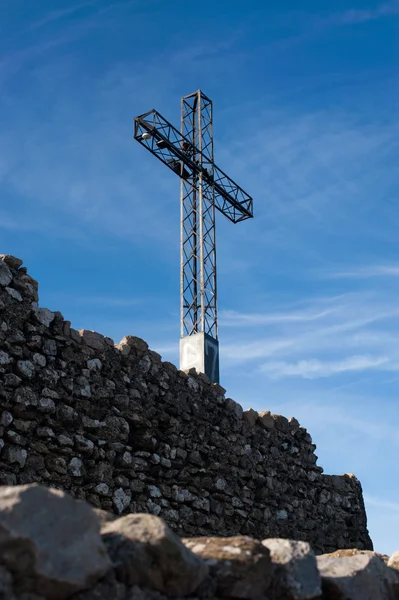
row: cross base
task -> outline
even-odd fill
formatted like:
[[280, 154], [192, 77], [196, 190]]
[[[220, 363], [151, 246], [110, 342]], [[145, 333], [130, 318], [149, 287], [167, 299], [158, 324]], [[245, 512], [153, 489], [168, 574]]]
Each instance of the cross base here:
[[180, 370], [187, 370], [191, 368], [195, 368], [197, 372], [206, 374], [212, 383], [219, 383], [219, 345], [217, 340], [205, 333], [196, 333], [189, 336], [184, 337], [180, 339]]

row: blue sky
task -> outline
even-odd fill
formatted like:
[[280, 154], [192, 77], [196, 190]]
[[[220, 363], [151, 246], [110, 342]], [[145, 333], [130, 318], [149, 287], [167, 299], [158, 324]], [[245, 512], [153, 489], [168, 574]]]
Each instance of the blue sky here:
[[328, 473], [354, 472], [363, 484], [371, 534], [378, 551], [389, 553], [399, 548], [399, 390], [398, 83], [397, 79], [399, 2], [312, 1], [286, 2], [251, 0], [190, 3], [180, 0], [137, 0], [42, 1], [2, 0], [0, 14], [0, 251], [22, 257], [31, 274], [40, 281], [40, 304], [62, 312], [76, 328], [96, 329], [118, 341], [127, 333], [143, 337], [168, 360], [178, 363], [179, 311], [179, 180], [132, 139], [132, 118], [154, 107], [179, 126], [180, 97], [201, 88], [214, 101], [215, 162], [254, 197], [255, 218], [235, 226], [217, 214], [218, 271], [221, 361], [221, 381], [230, 396], [245, 406], [296, 417], [312, 433], [320, 463]]

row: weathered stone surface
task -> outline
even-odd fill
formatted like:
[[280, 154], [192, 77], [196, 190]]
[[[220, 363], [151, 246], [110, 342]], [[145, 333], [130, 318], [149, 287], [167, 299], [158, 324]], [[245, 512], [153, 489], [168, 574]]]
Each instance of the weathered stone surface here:
[[271, 415], [275, 422], [275, 427], [280, 431], [284, 432], [288, 432], [289, 430], [289, 426], [288, 419], [281, 415], [272, 414], [274, 415]]
[[395, 569], [399, 571], [399, 550], [392, 554], [387, 562], [388, 566]]
[[23, 263], [24, 262], [20, 259], [8, 254], [0, 254], [0, 262], [3, 262], [11, 268], [14, 269], [18, 269]]
[[21, 468], [25, 465], [27, 458], [27, 450], [18, 446], [12, 446], [8, 445], [4, 451], [4, 458], [11, 464], [18, 464]]
[[128, 335], [123, 338], [120, 343], [122, 344], [126, 344], [137, 349], [142, 352], [146, 352], [149, 348], [147, 343], [142, 339], [138, 337], [130, 335]]
[[6, 287], [12, 280], [12, 275], [11, 271], [5, 262], [0, 261], [0, 285]]
[[316, 558], [309, 545], [305, 542], [281, 539], [276, 538], [263, 540], [262, 543], [270, 552], [270, 556], [274, 567], [274, 584], [273, 589], [278, 597], [282, 597], [286, 600], [309, 600], [320, 597], [321, 591], [321, 579], [317, 567]]
[[123, 488], [119, 488], [114, 491], [113, 497], [113, 503], [119, 515], [129, 506], [131, 500], [131, 496], [130, 492], [126, 492]]
[[139, 600], [139, 598], [129, 594], [125, 586], [115, 578], [114, 572], [110, 571], [92, 587], [88, 590], [85, 590], [74, 594], [71, 600]]
[[[251, 600], [261, 600], [267, 597], [266, 593], [271, 583], [272, 573], [272, 567], [268, 550], [258, 541], [245, 536], [237, 537], [226, 538], [199, 538], [183, 539], [184, 544], [197, 555], [204, 559], [210, 570], [210, 577], [213, 583], [214, 595], [224, 598], [237, 598]], [[208, 583], [208, 589], [212, 586]]]
[[9, 364], [13, 362], [13, 359], [9, 354], [4, 351], [0, 351], [0, 365], [5, 365]]
[[246, 422], [251, 426], [254, 426], [257, 420], [258, 416], [258, 412], [254, 410], [251, 407], [243, 412], [243, 417]]
[[271, 411], [262, 411], [259, 415], [259, 422], [264, 428], [268, 430], [272, 430], [275, 426], [275, 421], [272, 416], [270, 412]]
[[10, 487], [0, 487], [0, 561], [15, 574], [16, 580], [28, 582], [31, 591], [42, 595], [51, 600], [62, 600], [68, 598], [75, 592], [91, 586], [110, 569], [110, 562], [99, 534], [99, 521], [89, 505], [83, 502], [79, 503], [63, 492], [35, 485]]
[[112, 513], [106, 511], [98, 508], [93, 508], [94, 513], [96, 514], [100, 524], [100, 531], [106, 525], [111, 522], [117, 521], [118, 517]]
[[323, 555], [317, 557], [317, 564], [322, 580], [323, 600], [396, 600], [399, 596], [399, 575], [395, 570], [388, 567], [380, 557], [371, 551], [364, 551], [348, 556], [335, 556]]
[[82, 339], [82, 342], [95, 350], [102, 351], [105, 347], [105, 337], [100, 334], [90, 330], [86, 330], [82, 329], [79, 333]]
[[46, 308], [39, 308], [34, 311], [34, 314], [38, 322], [48, 328], [53, 321], [55, 317], [54, 313], [48, 309]]
[[146, 586], [167, 593], [173, 597], [192, 593], [200, 585], [207, 575], [208, 569], [204, 562], [187, 548], [162, 520], [153, 515], [145, 514], [127, 515], [103, 526], [102, 535], [115, 570], [118, 579], [125, 584]]
[[15, 300], [19, 301], [17, 302], [22, 302], [23, 300], [23, 298], [21, 294], [15, 289], [10, 287], [6, 287], [5, 290], [8, 294], [10, 296]]
[[[328, 554], [329, 557], [340, 557], [353, 556], [359, 554], [368, 554], [368, 551], [358, 549], [354, 548], [349, 548], [351, 549], [339, 549], [333, 552], [329, 553]], [[387, 565], [390, 557], [386, 555], [375, 552], [371, 553], [380, 558], [381, 558]]]
[[3, 600], [15, 600], [15, 596], [13, 590], [13, 579], [12, 575], [9, 570], [8, 570], [2, 565], [0, 565], [0, 598]]
[[35, 364], [28, 360], [21, 360], [17, 362], [17, 366], [19, 374], [28, 379], [30, 379], [34, 376], [35, 372]]

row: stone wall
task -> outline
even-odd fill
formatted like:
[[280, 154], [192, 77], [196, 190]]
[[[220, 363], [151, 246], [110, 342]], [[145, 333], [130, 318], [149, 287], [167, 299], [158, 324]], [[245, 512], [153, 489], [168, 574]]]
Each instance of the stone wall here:
[[340, 548], [373, 549], [368, 533], [360, 482], [351, 474], [340, 476], [324, 475], [316, 462], [315, 447], [308, 432], [293, 418], [246, 410], [225, 395], [225, 390], [194, 373], [183, 373], [149, 349], [143, 340], [129, 335], [116, 345], [112, 340], [94, 332], [74, 330], [61, 314], [38, 306], [38, 286], [21, 265], [23, 261], [0, 254], [0, 484], [11, 485], [35, 482], [66, 490], [74, 497], [87, 499], [92, 505], [115, 513], [148, 512], [161, 517], [181, 536], [211, 536], [251, 535], [260, 538], [283, 537], [310, 542], [316, 553], [330, 552]]

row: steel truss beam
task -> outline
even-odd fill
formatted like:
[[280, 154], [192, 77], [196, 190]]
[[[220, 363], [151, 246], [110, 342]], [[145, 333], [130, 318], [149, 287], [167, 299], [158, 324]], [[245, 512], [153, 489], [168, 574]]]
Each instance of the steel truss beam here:
[[181, 133], [188, 142], [183, 142], [185, 150], [196, 167], [189, 184], [182, 176], [181, 181], [181, 337], [203, 332], [209, 335], [214, 339], [218, 340], [217, 321], [216, 256], [215, 233], [215, 215], [214, 186], [209, 182], [213, 180], [214, 163], [213, 158], [212, 112], [212, 102], [200, 92], [182, 98], [181, 107]]
[[[198, 170], [198, 165], [194, 163], [190, 154], [182, 150], [184, 144], [191, 142], [154, 109], [134, 119], [134, 138], [178, 175], [183, 177], [190, 181]], [[213, 165], [213, 181], [209, 174], [204, 173], [204, 178], [209, 184], [214, 186], [215, 202], [215, 207], [230, 220], [235, 223], [253, 217], [253, 199], [225, 173], [215, 165]], [[151, 137], [144, 140], [142, 136], [146, 132], [150, 133]], [[173, 161], [179, 161], [179, 166]], [[200, 153], [197, 147], [196, 154]]]

